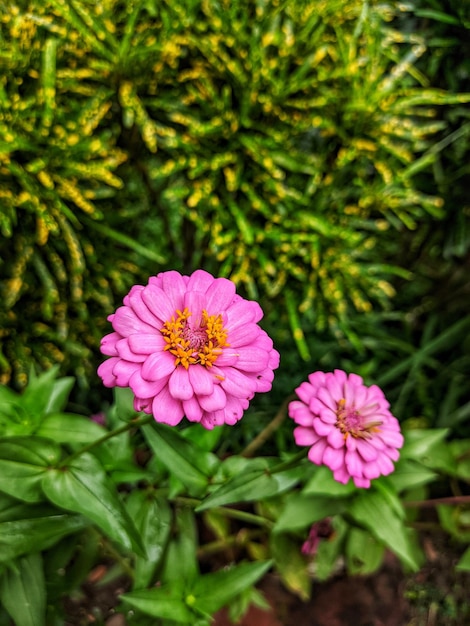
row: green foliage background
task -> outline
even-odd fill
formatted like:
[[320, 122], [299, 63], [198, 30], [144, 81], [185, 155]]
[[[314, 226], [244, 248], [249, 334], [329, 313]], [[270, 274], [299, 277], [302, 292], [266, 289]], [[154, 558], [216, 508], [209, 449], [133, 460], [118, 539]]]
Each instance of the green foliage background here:
[[[218, 0], [177, 3], [160, 1], [6, 0], [0, 9], [0, 78], [1, 381], [23, 388], [32, 362], [42, 369], [61, 362], [62, 372], [76, 375], [81, 389], [88, 388], [98, 357], [99, 338], [108, 330], [106, 319], [132, 284], [167, 268], [189, 272], [200, 266], [233, 279], [247, 297], [261, 299], [276, 342], [289, 347], [293, 339], [303, 360], [319, 360], [319, 342], [333, 338], [365, 360], [391, 330], [383, 321], [394, 319], [396, 337], [423, 331], [409, 322], [410, 302], [428, 298], [427, 313], [434, 311], [433, 270], [445, 284], [468, 251], [469, 205], [463, 190], [468, 168], [468, 67], [463, 60], [456, 75], [451, 69], [463, 36], [468, 34], [468, 20], [457, 6], [449, 23], [442, 7], [406, 13], [394, 3], [347, 1]], [[445, 329], [450, 319], [438, 323]]]

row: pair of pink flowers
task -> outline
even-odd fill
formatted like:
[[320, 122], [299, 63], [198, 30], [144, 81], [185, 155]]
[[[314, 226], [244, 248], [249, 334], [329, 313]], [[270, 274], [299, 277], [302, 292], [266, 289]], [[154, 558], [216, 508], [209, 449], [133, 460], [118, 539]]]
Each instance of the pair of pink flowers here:
[[[101, 351], [110, 358], [100, 365], [98, 372], [105, 386], [131, 387], [135, 397], [134, 409], [154, 415], [156, 421], [176, 426], [184, 417], [209, 429], [217, 425], [236, 423], [243, 415], [255, 393], [269, 391], [280, 359], [271, 339], [259, 325], [263, 313], [258, 303], [246, 300], [236, 294], [234, 283], [224, 278], [216, 278], [201, 269], [185, 277], [175, 271], [164, 272], [150, 278], [146, 286], [134, 286], [114, 314], [108, 317], [115, 331], [102, 338]], [[296, 390], [300, 400], [289, 403], [289, 414], [299, 426], [293, 432], [298, 445], [310, 446], [309, 457], [312, 462], [330, 467], [336, 479], [345, 483], [351, 476], [357, 486], [368, 487], [371, 479], [391, 471], [403, 441], [397, 421], [388, 410], [388, 404], [378, 386], [366, 387], [359, 376], [337, 370], [333, 373], [316, 372]]]

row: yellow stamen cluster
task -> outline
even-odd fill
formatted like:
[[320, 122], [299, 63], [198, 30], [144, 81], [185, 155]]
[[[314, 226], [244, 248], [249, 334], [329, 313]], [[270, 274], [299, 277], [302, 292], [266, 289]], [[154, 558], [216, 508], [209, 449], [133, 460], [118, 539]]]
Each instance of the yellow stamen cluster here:
[[346, 399], [341, 399], [338, 403], [338, 407], [336, 413], [337, 418], [335, 425], [341, 432], [346, 440], [349, 434], [354, 438], [369, 439], [373, 433], [379, 432], [378, 428], [382, 423], [382, 421], [375, 421], [364, 423], [363, 419], [359, 412], [353, 409], [345, 409]]
[[167, 344], [164, 349], [168, 351], [176, 357], [175, 365], [182, 364], [187, 370], [191, 364], [200, 364], [211, 368], [221, 353], [221, 348], [228, 345], [226, 341], [228, 332], [223, 326], [222, 315], [209, 315], [203, 310], [200, 325], [195, 327], [191, 326], [188, 321], [192, 314], [186, 307], [183, 311], [176, 310], [176, 316], [172, 316], [171, 320], [165, 322], [161, 331]]

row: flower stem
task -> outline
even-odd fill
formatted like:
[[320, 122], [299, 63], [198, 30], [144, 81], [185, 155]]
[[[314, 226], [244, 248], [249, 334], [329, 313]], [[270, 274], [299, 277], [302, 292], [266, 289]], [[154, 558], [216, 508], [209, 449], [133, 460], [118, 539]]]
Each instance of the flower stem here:
[[470, 504], [470, 496], [461, 495], [463, 496], [454, 496], [431, 499], [427, 500], [411, 501], [404, 501], [403, 505], [408, 508], [429, 508], [434, 507], [440, 505], [451, 505]]
[[[227, 517], [264, 527], [271, 528], [274, 524], [271, 520], [255, 514], [222, 506], [212, 508], [211, 510], [219, 513]], [[197, 507], [202, 503], [200, 499], [181, 496], [177, 496], [174, 500], [174, 502], [182, 504]]]
[[152, 415], [147, 415], [140, 418], [138, 417], [109, 432], [102, 437], [86, 445], [68, 456], [57, 465], [57, 469], [70, 464], [74, 459], [94, 448], [97, 447], [106, 441], [112, 438], [130, 430], [146, 424], [150, 422], [154, 419]]
[[257, 449], [263, 445], [268, 439], [281, 425], [287, 415], [287, 407], [289, 403], [295, 396], [293, 394], [286, 398], [283, 402], [274, 418], [267, 425], [245, 448], [241, 453], [241, 456], [248, 458], [253, 456]]

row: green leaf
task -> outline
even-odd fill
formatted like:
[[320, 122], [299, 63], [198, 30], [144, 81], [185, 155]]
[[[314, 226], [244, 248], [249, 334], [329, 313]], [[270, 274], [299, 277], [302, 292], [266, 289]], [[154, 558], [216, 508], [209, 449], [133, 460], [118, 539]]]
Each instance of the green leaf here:
[[286, 498], [285, 506], [278, 519], [274, 527], [274, 532], [292, 531], [303, 529], [315, 522], [334, 515], [344, 512], [347, 508], [348, 504], [351, 500], [344, 498], [331, 498], [319, 496], [306, 496], [302, 494], [293, 493]]
[[60, 391], [63, 384], [56, 385], [56, 378], [59, 370], [58, 366], [55, 366], [38, 376], [31, 372], [30, 379], [21, 397], [22, 406], [30, 413], [36, 416], [41, 417], [46, 414], [48, 406], [53, 405], [61, 400]]
[[437, 477], [436, 473], [428, 469], [422, 465], [410, 459], [406, 459], [400, 458], [395, 467], [395, 471], [387, 478], [396, 491], [398, 493], [421, 486], [433, 481]]
[[134, 490], [130, 495], [126, 503], [127, 509], [131, 518], [135, 520], [135, 524], [141, 538], [146, 553], [146, 557], [137, 556], [135, 560], [135, 572], [133, 584], [133, 588], [143, 588], [152, 583], [155, 572], [159, 565], [167, 545], [171, 529], [172, 513], [168, 501], [164, 498], [155, 496], [154, 492]]
[[29, 437], [17, 437], [5, 438], [0, 443], [0, 490], [8, 494], [27, 502], [38, 502], [44, 500], [44, 495], [41, 489], [41, 483], [42, 477], [47, 469], [59, 461], [61, 452], [59, 446], [47, 439], [33, 436]]
[[466, 549], [466, 550], [458, 562], [456, 566], [456, 569], [462, 571], [470, 571], [470, 547]]
[[305, 601], [309, 599], [311, 588], [311, 577], [308, 572], [305, 558], [301, 555], [301, 545], [291, 535], [284, 533], [272, 533], [270, 539], [270, 550], [275, 563], [275, 567], [283, 582], [289, 590]]
[[177, 585], [166, 585], [161, 587], [153, 588], [149, 590], [140, 590], [125, 594], [120, 597], [122, 601], [152, 617], [163, 619], [167, 619], [177, 623], [189, 625], [195, 623], [195, 616], [183, 600], [183, 591], [181, 586]]
[[98, 460], [90, 454], [84, 453], [73, 461], [70, 466], [57, 469], [49, 469], [43, 477], [42, 486], [47, 498], [56, 505], [64, 509], [80, 513], [92, 521], [111, 539], [115, 541], [127, 550], [132, 550], [139, 554], [144, 555], [141, 541], [138, 532], [120, 500], [115, 487], [106, 475]]
[[416, 571], [418, 567], [413, 548], [408, 536], [408, 531], [405, 525], [404, 519], [400, 519], [394, 507], [382, 492], [365, 491], [357, 496], [348, 509], [348, 514], [360, 525], [370, 531], [375, 538], [382, 542], [394, 552], [411, 570]]
[[46, 590], [41, 556], [38, 552], [27, 556], [12, 564], [12, 568], [6, 571], [0, 581], [0, 600], [14, 622], [16, 626], [45, 626]]
[[229, 569], [225, 569], [199, 577], [195, 582], [186, 600], [188, 604], [195, 607], [199, 611], [206, 614], [212, 615], [221, 608], [225, 606], [238, 595], [248, 588], [255, 584], [271, 567], [273, 561], [263, 561], [265, 562], [245, 563], [235, 566]]
[[54, 381], [51, 387], [49, 396], [48, 396], [46, 404], [44, 408], [44, 414], [47, 415], [63, 411], [67, 403], [70, 392], [74, 385], [75, 381], [74, 377], [64, 377]]
[[369, 532], [359, 528], [351, 528], [347, 536], [345, 551], [347, 563], [348, 572], [353, 575], [365, 575], [375, 572], [381, 565], [385, 549], [383, 543], [379, 543]]
[[89, 418], [84, 416], [68, 413], [53, 413], [45, 417], [36, 432], [36, 434], [55, 441], [59, 443], [90, 443], [95, 441], [106, 435], [107, 431]]
[[342, 497], [347, 496], [357, 491], [357, 490], [352, 480], [346, 484], [342, 484], [335, 480], [330, 469], [324, 466], [316, 467], [314, 474], [302, 490], [302, 495], [327, 495], [333, 497]]
[[80, 516], [56, 512], [50, 507], [25, 506], [24, 510], [15, 510], [14, 515], [9, 515], [10, 519], [0, 522], [0, 562], [7, 562], [19, 556], [27, 553], [46, 549], [53, 545], [63, 537], [81, 530], [89, 524], [87, 520]]
[[164, 563], [160, 576], [160, 580], [164, 583], [176, 584], [183, 583], [191, 583], [199, 574], [199, 568], [197, 556], [198, 540], [197, 530], [195, 517], [191, 508], [187, 507], [176, 508], [172, 525], [172, 531], [171, 538], [167, 546]]
[[179, 434], [174, 429], [158, 423], [144, 426], [142, 430], [151, 448], [160, 461], [189, 489], [195, 494], [201, 493], [207, 486], [210, 478], [216, 471], [219, 461], [215, 455], [198, 447]]
[[270, 473], [269, 465], [274, 467], [278, 460], [270, 462], [265, 459], [256, 459], [265, 467], [257, 468], [253, 467], [254, 463], [247, 464], [248, 468], [233, 477], [207, 497], [197, 509], [198, 512], [210, 508], [240, 502], [246, 502], [256, 500], [260, 500], [278, 495], [290, 489], [296, 485], [304, 472], [304, 467], [296, 467], [277, 472]]
[[400, 453], [402, 458], [417, 460], [421, 461], [431, 456], [433, 452], [433, 448], [442, 441], [443, 441], [449, 432], [449, 429], [417, 429], [413, 430], [407, 430], [404, 432], [405, 442], [403, 447]]

